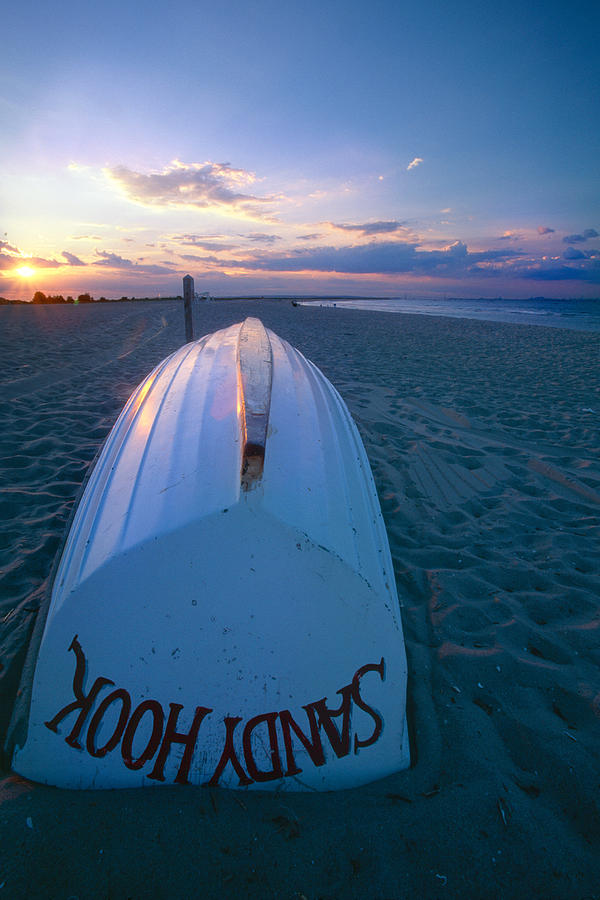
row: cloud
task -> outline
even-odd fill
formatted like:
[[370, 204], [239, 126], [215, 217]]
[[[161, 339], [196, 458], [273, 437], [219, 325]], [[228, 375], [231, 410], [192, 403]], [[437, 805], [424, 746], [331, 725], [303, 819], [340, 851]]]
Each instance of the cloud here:
[[[442, 250], [418, 250], [418, 243], [383, 242], [341, 247], [329, 247], [298, 249], [286, 255], [256, 254], [248, 260], [218, 260], [219, 265], [229, 268], [284, 272], [311, 271], [353, 274], [400, 274], [411, 273], [435, 276], [446, 275], [453, 276], [479, 270], [477, 265], [515, 259], [521, 255], [517, 250], [497, 250], [470, 252], [464, 243], [457, 241]], [[205, 257], [204, 262], [217, 262]]]
[[61, 266], [65, 264], [59, 260], [34, 257], [23, 258], [23, 263], [34, 268], [53, 268]]
[[12, 245], [6, 241], [0, 239], [0, 270], [5, 270], [13, 268], [20, 262], [21, 264], [26, 265], [30, 262], [29, 258], [25, 257], [22, 251], [17, 247]]
[[[221, 235], [216, 235], [204, 236], [193, 234], [182, 234], [180, 235], [173, 235], [168, 239], [181, 245], [198, 247], [207, 251], [218, 252], [239, 248], [239, 243], [231, 243], [231, 236], [226, 236], [230, 242], [226, 243], [222, 242]], [[238, 235], [238, 237], [248, 240], [254, 243], [272, 244], [283, 239], [279, 235], [256, 232]]]
[[563, 258], [570, 260], [585, 259], [587, 258], [587, 254], [578, 249], [570, 247], [563, 253]]
[[332, 222], [328, 223], [332, 228], [350, 232], [359, 232], [365, 235], [370, 235], [384, 233], [392, 233], [406, 228], [402, 223], [394, 220], [388, 221], [378, 221], [370, 223], [358, 224], [338, 224]]
[[177, 160], [159, 172], [143, 173], [134, 171], [122, 165], [106, 169], [104, 174], [131, 200], [146, 206], [167, 208], [188, 207], [217, 211], [221, 213], [247, 217], [253, 219], [273, 219], [267, 208], [271, 206], [282, 197], [270, 196], [260, 197], [242, 190], [257, 181], [254, 173], [234, 168], [228, 163], [214, 163], [210, 162], [185, 164]]
[[252, 233], [245, 235], [240, 236], [245, 237], [250, 241], [269, 244], [272, 244], [282, 239], [281, 236], [273, 234]]
[[112, 252], [95, 250], [98, 259], [94, 260], [94, 265], [99, 266], [103, 266], [114, 269], [135, 271], [136, 273], [151, 274], [158, 274], [171, 273], [174, 266], [173, 264], [152, 265], [140, 264], [136, 262], [122, 257]]
[[308, 234], [298, 235], [298, 239], [300, 240], [307, 241], [316, 240], [320, 238], [322, 234], [318, 233], [311, 233], [313, 234]]
[[575, 243], [582, 243], [586, 241], [591, 238], [595, 238], [599, 236], [598, 232], [592, 228], [588, 228], [580, 234], [574, 234], [563, 237], [563, 242], [570, 244]]
[[499, 262], [512, 260], [520, 257], [524, 255], [524, 251], [520, 250], [498, 250], [476, 251], [468, 252], [468, 260], [475, 263], [484, 262]]
[[134, 262], [107, 251], [100, 251], [96, 250], [96, 255], [101, 258], [94, 261], [95, 265], [100, 265], [118, 268], [130, 268], [134, 266]]
[[214, 255], [204, 256], [197, 254], [182, 254], [181, 258], [187, 261], [199, 262], [211, 264], [223, 265], [223, 261]]
[[0, 250], [0, 270], [11, 269], [15, 267], [16, 262], [15, 257], [9, 255]]
[[388, 242], [361, 246], [327, 247], [295, 251], [294, 255], [265, 257], [249, 261], [248, 267], [278, 271], [299, 271], [304, 270], [355, 274], [378, 273], [398, 273], [411, 271], [416, 264], [416, 245], [392, 243]]
[[550, 234], [555, 232], [555, 229], [545, 226], [538, 226], [537, 228], [538, 234], [543, 235]]
[[409, 171], [414, 168], [415, 168], [424, 162], [423, 158], [417, 157], [415, 157], [409, 164], [407, 167], [407, 171]]
[[194, 234], [183, 234], [179, 235], [174, 235], [170, 236], [169, 240], [184, 246], [192, 246], [199, 247], [208, 251], [232, 250], [236, 245], [232, 243], [221, 243], [221, 236], [217, 235], [207, 237]]
[[35, 257], [13, 256], [0, 251], [0, 269], [4, 270], [9, 269], [14, 269], [20, 265], [30, 267], [35, 269], [50, 268], [56, 268], [66, 264], [58, 260]]
[[87, 265], [75, 255], [67, 251], [62, 251], [62, 255], [67, 261], [71, 266], [82, 266]]
[[564, 265], [545, 268], [536, 268], [523, 272], [518, 272], [518, 277], [532, 280], [553, 281], [584, 281], [595, 284], [600, 284], [600, 265], [595, 263], [590, 267], [585, 267], [581, 266], [577, 267]]

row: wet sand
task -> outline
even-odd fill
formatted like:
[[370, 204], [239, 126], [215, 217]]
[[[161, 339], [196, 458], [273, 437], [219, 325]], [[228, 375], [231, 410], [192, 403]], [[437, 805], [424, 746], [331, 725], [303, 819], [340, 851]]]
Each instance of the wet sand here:
[[[600, 897], [600, 392], [598, 335], [558, 329], [292, 305], [282, 301], [225, 301], [199, 305], [195, 312], [198, 336], [255, 314], [318, 365], [343, 395], [361, 432], [373, 471], [388, 531], [400, 599], [409, 665], [409, 714], [414, 765], [407, 771], [357, 790], [321, 795], [232, 792], [178, 786], [126, 791], [70, 792], [29, 783], [3, 769], [0, 778], [0, 893], [6, 897], [148, 898], [152, 897], [403, 898]], [[183, 343], [183, 312], [176, 302], [157, 302], [69, 307], [0, 308], [0, 663], [0, 730], [4, 738], [32, 629], [73, 504], [93, 459], [131, 391], [157, 363]]]

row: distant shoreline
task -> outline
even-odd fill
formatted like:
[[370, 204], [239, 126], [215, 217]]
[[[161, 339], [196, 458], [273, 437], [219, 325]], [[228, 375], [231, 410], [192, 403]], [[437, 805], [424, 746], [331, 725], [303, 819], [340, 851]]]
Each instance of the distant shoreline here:
[[[298, 294], [256, 295], [245, 294], [237, 295], [211, 296], [210, 300], [203, 299], [197, 302], [234, 301], [246, 301], [250, 302], [263, 301], [290, 302], [295, 301], [307, 303], [353, 301], [380, 301], [398, 299], [394, 297], [373, 295], [334, 295], [316, 294], [306, 295]], [[57, 300], [49, 296], [45, 301], [19, 300], [0, 297], [0, 306], [13, 305], [31, 306], [35, 305], [54, 306], [108, 303], [182, 301], [182, 295], [174, 296], [157, 296], [108, 298], [104, 297], [82, 301], [73, 298]], [[534, 296], [526, 298], [508, 298], [495, 296], [491, 297], [466, 298], [458, 297], [444, 297], [444, 302], [482, 302], [491, 303], [544, 302], [550, 303], [571, 302], [600, 302], [600, 296], [596, 298], [551, 298], [543, 296]], [[411, 299], [423, 299], [416, 297]]]

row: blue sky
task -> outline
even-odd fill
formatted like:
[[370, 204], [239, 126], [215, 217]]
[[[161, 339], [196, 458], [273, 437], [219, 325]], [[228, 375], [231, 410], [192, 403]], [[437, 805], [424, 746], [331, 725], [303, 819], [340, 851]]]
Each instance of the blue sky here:
[[114, 296], [179, 293], [181, 275], [191, 272], [199, 289], [218, 294], [330, 293], [483, 296], [597, 296], [600, 292], [600, 53], [599, 3], [436, 2], [280, 2], [180, 3], [162, 7], [133, 3], [36, 5], [26, 0], [5, 11], [0, 62], [0, 295], [29, 298], [34, 290]]

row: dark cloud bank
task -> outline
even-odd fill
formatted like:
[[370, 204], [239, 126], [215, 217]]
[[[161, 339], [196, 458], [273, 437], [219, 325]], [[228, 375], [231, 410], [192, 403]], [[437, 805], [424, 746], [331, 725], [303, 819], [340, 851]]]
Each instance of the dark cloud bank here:
[[224, 259], [213, 256], [196, 257], [196, 261], [217, 265], [224, 268], [274, 272], [324, 272], [354, 275], [400, 275], [411, 274], [418, 276], [462, 278], [503, 276], [513, 278], [554, 281], [559, 280], [588, 281], [596, 284], [600, 279], [600, 264], [591, 258], [592, 252], [569, 257], [576, 266], [536, 263], [523, 259], [525, 252], [517, 249], [506, 248], [483, 251], [469, 251], [467, 245], [459, 241], [442, 250], [421, 250], [418, 244], [388, 241], [341, 247], [301, 248], [285, 254], [255, 253], [248, 259]]

